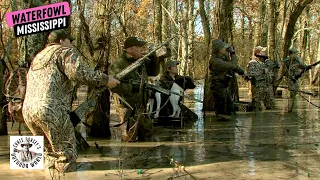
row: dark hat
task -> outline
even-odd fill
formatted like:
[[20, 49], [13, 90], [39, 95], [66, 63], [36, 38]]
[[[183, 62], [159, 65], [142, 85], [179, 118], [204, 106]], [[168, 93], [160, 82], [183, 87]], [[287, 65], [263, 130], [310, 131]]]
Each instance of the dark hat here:
[[168, 60], [165, 65], [167, 69], [168, 68], [170, 68], [168, 67], [179, 65], [179, 62], [174, 60]]
[[68, 33], [63, 29], [59, 29], [61, 30], [55, 30], [50, 33], [48, 37], [48, 42], [51, 43], [57, 43], [61, 40], [68, 39], [71, 41], [75, 40], [75, 38]]
[[133, 46], [136, 46], [141, 47], [145, 45], [146, 44], [148, 43], [146, 41], [142, 41], [140, 38], [136, 37], [129, 37], [125, 40], [124, 45], [124, 49], [129, 48]]
[[230, 45], [226, 43], [219, 39], [216, 39], [212, 41], [212, 50], [214, 54], [217, 54], [221, 49], [225, 48], [229, 48], [230, 46]]

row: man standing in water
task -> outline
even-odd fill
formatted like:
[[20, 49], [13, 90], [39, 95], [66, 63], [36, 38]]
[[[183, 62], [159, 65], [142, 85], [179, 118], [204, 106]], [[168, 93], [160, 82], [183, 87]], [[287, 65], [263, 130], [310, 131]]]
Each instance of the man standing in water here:
[[228, 88], [230, 85], [232, 77], [232, 71], [237, 73], [240, 75], [245, 75], [243, 69], [236, 64], [236, 57], [234, 49], [229, 45], [221, 40], [215, 39], [212, 43], [212, 53], [211, 58], [209, 64], [210, 73], [212, 78], [211, 81], [211, 89], [213, 93], [215, 104], [214, 106], [216, 115], [219, 120], [227, 120], [231, 119], [230, 115], [235, 112], [234, 103], [229, 92]]
[[289, 49], [289, 55], [286, 59], [282, 60], [283, 70], [278, 81], [282, 79], [283, 76], [286, 77], [287, 84], [290, 91], [289, 108], [288, 112], [292, 111], [294, 105], [295, 97], [299, 89], [298, 81], [298, 77], [301, 73], [302, 71], [306, 71], [312, 67], [312, 66], [303, 63], [298, 51], [294, 48]]
[[262, 102], [263, 102], [266, 109], [270, 109], [274, 107], [274, 99], [272, 83], [272, 77], [273, 76], [269, 75], [274, 73], [269, 71], [272, 69], [267, 65], [270, 64], [266, 52], [266, 47], [257, 46], [254, 50], [254, 59], [251, 60], [248, 64], [248, 76], [250, 77], [252, 94], [252, 102], [254, 109], [258, 110], [262, 110], [261, 103]]
[[[166, 53], [158, 57], [155, 53], [149, 57], [145, 64], [126, 75], [123, 80], [121, 84], [112, 90], [112, 92], [116, 93], [124, 98], [130, 105], [134, 109], [132, 109], [122, 101], [116, 101], [116, 111], [120, 118], [121, 129], [122, 133], [122, 141], [126, 142], [143, 141], [150, 139], [152, 135], [153, 125], [149, 115], [146, 114], [146, 109], [148, 98], [146, 89], [140, 88], [140, 82], [144, 83], [147, 79], [147, 76], [157, 76], [160, 71], [160, 62], [165, 58], [170, 56], [170, 49], [167, 49]], [[128, 37], [124, 43], [124, 49], [122, 55], [114, 62], [113, 62], [109, 68], [111, 74], [115, 75], [143, 56], [147, 51], [146, 41], [143, 41], [137, 37]]]
[[117, 86], [120, 82], [112, 77], [105, 74], [99, 71], [95, 71], [83, 64], [82, 59], [73, 48], [72, 42], [75, 38], [63, 30], [57, 30], [50, 33], [48, 40], [48, 45], [39, 53], [35, 57], [30, 67], [27, 77], [26, 93], [23, 108], [23, 114], [24, 120], [33, 135], [40, 135], [44, 136], [45, 144], [45, 151], [44, 155], [46, 168], [52, 168], [62, 173], [76, 170], [76, 160], [77, 158], [76, 143], [74, 128], [69, 116], [72, 106], [72, 96], [75, 83], [84, 84], [95, 87], [104, 87], [113, 88]]

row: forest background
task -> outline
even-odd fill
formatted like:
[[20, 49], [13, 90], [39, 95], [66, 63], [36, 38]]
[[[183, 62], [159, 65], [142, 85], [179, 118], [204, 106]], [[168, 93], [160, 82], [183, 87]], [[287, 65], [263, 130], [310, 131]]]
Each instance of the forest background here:
[[[210, 43], [213, 39], [219, 38], [234, 46], [237, 54], [239, 66], [246, 69], [247, 63], [252, 59], [254, 46], [266, 46], [271, 60], [278, 61], [287, 57], [289, 48], [294, 47], [300, 51], [302, 59], [306, 64], [310, 64], [320, 59], [320, 0], [68, 0], [72, 11], [68, 31], [76, 37], [74, 44], [80, 53], [85, 57], [84, 59], [91, 67], [105, 71], [110, 63], [116, 60], [122, 52], [124, 39], [129, 36], [137, 36], [146, 41], [159, 44], [173, 36], [177, 37], [169, 43], [172, 50], [172, 59], [180, 61], [179, 71], [181, 75], [187, 75], [199, 80], [208, 78], [208, 64], [211, 52]], [[9, 12], [63, 1], [45, 0], [0, 0], [0, 56], [6, 63], [10, 72], [26, 62], [31, 62], [33, 58], [45, 45], [48, 33], [42, 33], [16, 38], [13, 34], [13, 28], [8, 27], [5, 20], [5, 14]], [[318, 67], [305, 74], [300, 82], [303, 85], [310, 85], [312, 80], [318, 76]], [[204, 110], [210, 110], [210, 91], [207, 91], [205, 97]], [[233, 87], [248, 87], [249, 83], [238, 77], [238, 83]], [[1, 66], [0, 70], [3, 76], [5, 70]], [[3, 88], [3, 78], [1, 78], [0, 84]], [[5, 98], [1, 95], [0, 99], [2, 103]]]

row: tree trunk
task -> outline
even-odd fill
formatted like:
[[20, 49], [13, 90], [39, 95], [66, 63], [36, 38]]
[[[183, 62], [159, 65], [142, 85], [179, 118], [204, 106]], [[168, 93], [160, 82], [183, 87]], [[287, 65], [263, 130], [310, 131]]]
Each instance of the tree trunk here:
[[278, 0], [269, 0], [269, 14], [270, 20], [268, 42], [268, 53], [269, 57], [271, 60], [276, 61], [277, 49], [276, 44], [277, 46], [277, 36], [276, 38], [277, 32], [277, 25], [279, 13], [278, 10], [279, 4]]
[[[231, 45], [233, 45], [233, 29], [234, 25], [233, 16], [233, 12], [234, 4], [233, 0], [219, 0], [218, 3], [218, 16], [217, 21], [218, 19], [218, 25], [219, 39], [220, 39], [226, 42]], [[239, 97], [238, 84], [237, 79], [235, 73], [232, 74], [232, 80], [229, 89], [233, 101], [237, 102], [239, 101]], [[238, 62], [233, 62], [236, 63]]]
[[199, 12], [201, 19], [202, 26], [204, 33], [204, 41], [206, 49], [206, 52], [208, 52], [208, 56], [206, 56], [206, 59], [209, 59], [209, 55], [210, 41], [211, 36], [210, 29], [210, 24], [208, 19], [207, 14], [205, 10], [204, 4], [204, 0], [198, 0], [199, 2]]
[[283, 58], [285, 58], [288, 56], [288, 52], [292, 42], [291, 41], [294, 34], [295, 25], [297, 21], [298, 18], [306, 6], [310, 4], [313, 0], [299, 0], [299, 1], [296, 6], [292, 13], [290, 14], [289, 21], [287, 26], [285, 35], [284, 39], [283, 52]]
[[204, 31], [204, 41], [207, 54], [203, 57], [206, 59], [206, 64], [207, 70], [205, 78], [204, 91], [205, 96], [204, 94], [203, 110], [206, 111], [212, 111], [213, 109], [212, 103], [214, 102], [212, 92], [210, 88], [210, 79], [211, 79], [208, 66], [209, 66], [210, 48], [210, 41], [211, 37], [210, 26], [206, 11], [205, 10], [204, 4], [204, 0], [198, 0], [199, 4], [199, 11], [201, 19], [202, 27]]
[[155, 35], [156, 43], [159, 44], [161, 43], [162, 39], [162, 11], [161, 2], [162, 4], [161, 0], [155, 0]]
[[162, 42], [166, 41], [169, 37], [170, 39], [170, 28], [169, 30], [170, 21], [168, 13], [165, 11], [169, 9], [169, 0], [164, 0], [163, 2], [163, 6], [166, 8], [161, 8], [162, 10]]
[[189, 0], [183, 0], [183, 7], [184, 5], [183, 11], [182, 26], [182, 40], [181, 44], [182, 52], [181, 50], [182, 59], [180, 65], [180, 74], [185, 75], [186, 75], [186, 72], [188, 72], [188, 21], [189, 17], [188, 16], [189, 4]]
[[[170, 0], [170, 13], [172, 17], [174, 20], [174, 22], [171, 22], [171, 35], [178, 35], [178, 24], [176, 24], [178, 19], [178, 15], [177, 0]], [[172, 40], [170, 44], [171, 48], [171, 57], [173, 60], [177, 60], [178, 58], [178, 52], [179, 42], [179, 38], [176, 38]]]
[[188, 75], [192, 77], [194, 76], [194, 31], [195, 27], [194, 22], [195, 19], [194, 14], [194, 6], [195, 0], [189, 0], [188, 21], [188, 61], [187, 59], [188, 67]]
[[[277, 44], [280, 42], [278, 41], [277, 40], [277, 25], [279, 13], [278, 9], [279, 5], [279, 4], [278, 0], [269, 0], [269, 16], [270, 20], [269, 25], [268, 47], [268, 51], [269, 59], [270, 59], [276, 63], [277, 63]], [[278, 74], [279, 70], [280, 69], [274, 68], [273, 71], [274, 75], [276, 75]], [[271, 80], [272, 84], [276, 81], [277, 77], [275, 76], [273, 76], [275, 77]]]
[[[7, 118], [6, 114], [7, 112], [4, 107], [6, 105], [6, 101], [5, 97], [3, 93], [0, 93], [0, 125], [0, 135], [8, 135], [7, 124]], [[2, 61], [1, 60], [0, 67], [0, 76], [3, 77], [4, 77], [5, 73], [5, 67]], [[0, 78], [0, 85], [1, 89], [5, 89], [4, 88], [5, 83], [4, 78]]]
[[[263, 30], [264, 24], [265, 20], [264, 22], [266, 11], [266, 5], [265, 0], [260, 0], [259, 2], [259, 6], [256, 17], [255, 29], [254, 38], [254, 45], [253, 47], [259, 46], [263, 46], [266, 44], [263, 44], [263, 32], [266, 30]], [[252, 54], [253, 56], [253, 53]]]
[[[315, 69], [314, 74], [312, 80], [312, 84], [314, 84], [318, 82], [318, 89], [320, 86], [319, 76], [320, 74], [320, 65], [317, 65]], [[320, 60], [320, 34], [318, 34], [318, 41], [317, 56], [317, 60]]]
[[[103, 71], [106, 74], [108, 74], [108, 61], [110, 53], [110, 46], [111, 34], [110, 34], [112, 6], [113, 2], [112, 0], [108, 0], [106, 1], [102, 1], [98, 3], [96, 8], [98, 23], [99, 25], [96, 31], [96, 37], [94, 41], [94, 58], [97, 65], [95, 69]], [[110, 93], [108, 89], [101, 94], [97, 98], [97, 106], [87, 119], [92, 125], [89, 135], [93, 137], [101, 137], [106, 138], [111, 137], [110, 126], [109, 128], [110, 116]]]
[[220, 39], [230, 44], [233, 44], [233, 34], [232, 32], [234, 24], [233, 17], [233, 10], [234, 4], [233, 0], [219, 0], [218, 3], [218, 19], [217, 17], [218, 25], [219, 39]]
[[[310, 24], [309, 20], [310, 14], [310, 6], [308, 6], [307, 8], [306, 6], [306, 11], [305, 16], [304, 16], [302, 21], [303, 27], [303, 29], [305, 29], [302, 34], [301, 47], [301, 56], [305, 63], [308, 58], [308, 64], [312, 64], [312, 58], [310, 58], [310, 53], [311, 55], [310, 48], [310, 31], [306, 28], [309, 28], [309, 24]], [[309, 85], [312, 85], [312, 69], [310, 69], [309, 72]]]

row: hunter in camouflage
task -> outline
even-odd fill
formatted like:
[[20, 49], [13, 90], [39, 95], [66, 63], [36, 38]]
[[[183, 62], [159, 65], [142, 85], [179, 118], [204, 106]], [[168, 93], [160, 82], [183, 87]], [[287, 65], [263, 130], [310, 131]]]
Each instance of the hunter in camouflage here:
[[95, 71], [86, 66], [82, 62], [82, 57], [77, 54], [73, 48], [71, 41], [75, 39], [63, 30], [56, 30], [51, 33], [48, 38], [49, 43], [46, 48], [36, 55], [34, 59], [27, 75], [27, 86], [25, 98], [23, 106], [23, 114], [25, 122], [33, 135], [43, 135], [45, 140], [45, 160], [46, 168], [53, 168], [61, 172], [75, 171], [76, 167], [77, 152], [76, 151], [76, 141], [74, 128], [69, 116], [72, 106], [73, 87], [77, 83], [85, 84], [89, 86], [99, 87], [106, 86], [113, 89], [120, 82], [105, 74], [99, 71]]
[[286, 81], [289, 89], [290, 91], [289, 108], [289, 112], [291, 112], [294, 105], [294, 99], [299, 89], [298, 80], [297, 76], [303, 71], [305, 71], [311, 68], [311, 66], [304, 63], [303, 63], [298, 51], [294, 48], [292, 48], [289, 50], [289, 54], [288, 58], [287, 58], [282, 61], [282, 66], [283, 68], [278, 81], [282, 79], [282, 77], [286, 77]]
[[272, 64], [273, 64], [270, 59], [269, 61], [266, 52], [266, 47], [257, 46], [254, 50], [254, 59], [250, 60], [248, 64], [248, 76], [250, 77], [251, 81], [252, 98], [252, 102], [254, 109], [258, 110], [262, 110], [261, 103], [262, 102], [263, 102], [266, 109], [270, 109], [274, 107], [274, 100], [273, 85], [272, 81], [273, 75]]
[[[140, 87], [140, 83], [147, 81], [147, 76], [157, 76], [160, 71], [160, 61], [167, 57], [171, 54], [169, 48], [167, 52], [161, 56], [156, 56], [156, 54], [149, 56], [149, 60], [142, 66], [136, 69], [125, 76], [121, 84], [115, 88], [110, 91], [117, 94], [125, 99], [133, 108], [132, 110], [126, 105], [122, 102], [117, 100], [115, 101], [116, 107], [116, 111], [120, 119], [121, 128], [122, 134], [122, 141], [126, 142], [141, 141], [146, 140], [152, 136], [153, 126], [149, 114], [146, 113], [146, 107], [148, 99], [148, 94], [146, 90]], [[147, 42], [143, 41], [136, 37], [128, 37], [124, 43], [124, 50], [121, 56], [114, 62], [113, 62], [109, 68], [110, 75], [115, 75], [127, 67], [141, 57], [147, 50]]]
[[212, 43], [212, 53], [211, 58], [209, 63], [209, 67], [211, 76], [211, 88], [213, 93], [215, 104], [214, 106], [217, 117], [222, 120], [226, 120], [231, 118], [230, 116], [235, 110], [234, 103], [229, 92], [228, 88], [230, 85], [232, 77], [232, 72], [236, 72], [240, 75], [244, 75], [244, 70], [236, 64], [236, 56], [234, 50], [231, 46], [224, 42], [218, 39], [214, 39]]

